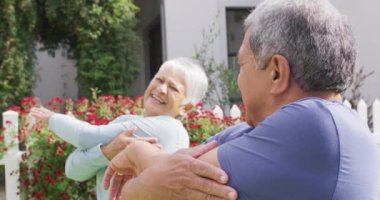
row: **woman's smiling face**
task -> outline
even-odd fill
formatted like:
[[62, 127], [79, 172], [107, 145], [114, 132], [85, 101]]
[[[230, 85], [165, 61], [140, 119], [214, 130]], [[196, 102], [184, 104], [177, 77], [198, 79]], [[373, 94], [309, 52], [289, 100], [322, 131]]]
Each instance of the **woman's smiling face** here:
[[182, 105], [186, 97], [186, 87], [185, 76], [182, 71], [173, 69], [169, 67], [159, 70], [155, 76], [151, 81], [144, 93], [144, 98], [145, 116], [149, 116], [166, 115], [174, 117], [184, 113], [184, 105]]

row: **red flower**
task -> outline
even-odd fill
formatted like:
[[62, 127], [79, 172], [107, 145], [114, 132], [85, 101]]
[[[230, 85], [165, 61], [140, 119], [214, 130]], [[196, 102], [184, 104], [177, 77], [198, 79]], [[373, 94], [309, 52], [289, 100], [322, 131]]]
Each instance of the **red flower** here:
[[39, 199], [41, 199], [45, 196], [41, 193], [36, 193], [36, 197]]
[[62, 155], [63, 154], [63, 150], [60, 148], [58, 148], [57, 153], [58, 155]]
[[27, 189], [30, 185], [30, 183], [29, 179], [25, 179], [27, 180], [24, 180], [24, 185]]
[[21, 112], [21, 108], [18, 106], [13, 106], [7, 109], [10, 110], [20, 113]]
[[48, 137], [47, 140], [48, 144], [52, 144], [52, 137]]
[[192, 147], [199, 145], [199, 142], [195, 141], [191, 141], [190, 144], [191, 148]]
[[49, 183], [53, 182], [52, 181], [49, 175], [48, 174], [45, 178], [45, 181]]
[[62, 103], [63, 101], [60, 97], [56, 97], [51, 100], [54, 102]]
[[60, 175], [58, 171], [55, 171], [54, 173], [54, 177], [56, 180], [59, 176]]

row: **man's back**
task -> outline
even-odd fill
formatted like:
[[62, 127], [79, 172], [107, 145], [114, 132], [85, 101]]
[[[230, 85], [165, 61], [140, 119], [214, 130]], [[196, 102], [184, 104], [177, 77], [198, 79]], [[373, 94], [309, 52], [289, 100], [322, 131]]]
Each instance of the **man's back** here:
[[368, 129], [366, 124], [362, 123], [362, 121], [357, 119], [357, 113], [344, 112], [340, 106], [328, 106], [335, 121], [336, 127], [339, 134], [340, 156], [340, 162], [338, 178], [333, 198], [334, 200], [353, 199], [375, 199], [374, 195], [379, 188], [379, 184], [373, 184], [378, 182], [380, 168], [379, 161], [378, 147], [374, 144], [374, 137], [368, 137], [369, 131], [363, 131]]
[[264, 199], [286, 199], [297, 200], [312, 199], [319, 200], [323, 199], [346, 200], [369, 200], [374, 199], [377, 189], [380, 165], [378, 149], [373, 137], [368, 128], [357, 116], [355, 112], [338, 102], [331, 102], [316, 98], [309, 98], [287, 105], [256, 126], [254, 130], [246, 129], [239, 129], [249, 131], [238, 138], [230, 139], [224, 136], [224, 144], [220, 145], [218, 152], [218, 159], [223, 169], [229, 174], [231, 186], [238, 190], [240, 199]]

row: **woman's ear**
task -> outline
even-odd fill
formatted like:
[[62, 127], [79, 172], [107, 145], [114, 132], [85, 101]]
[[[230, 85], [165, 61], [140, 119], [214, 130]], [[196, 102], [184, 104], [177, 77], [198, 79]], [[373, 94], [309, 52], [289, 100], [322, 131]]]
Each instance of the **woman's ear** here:
[[183, 105], [182, 106], [181, 113], [180, 114], [182, 115], [186, 113], [192, 109], [194, 108], [194, 104], [190, 103], [187, 104]]
[[271, 67], [269, 68], [271, 71], [272, 84], [270, 92], [274, 94], [279, 94], [287, 90], [289, 86], [289, 83], [291, 79], [291, 71], [290, 66], [287, 60], [284, 56], [276, 54], [271, 59]]

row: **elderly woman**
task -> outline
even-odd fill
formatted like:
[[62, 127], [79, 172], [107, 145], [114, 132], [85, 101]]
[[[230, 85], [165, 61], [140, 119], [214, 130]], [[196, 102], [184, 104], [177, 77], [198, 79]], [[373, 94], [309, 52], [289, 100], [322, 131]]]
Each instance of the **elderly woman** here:
[[[89, 179], [96, 175], [97, 179], [97, 193], [98, 199], [108, 199], [108, 192], [101, 188], [105, 169], [111, 159], [128, 144], [129, 136], [135, 137], [150, 142], [156, 142], [151, 137], [157, 138], [159, 144], [162, 145], [162, 150], [171, 153], [179, 149], [189, 147], [189, 137], [181, 122], [177, 118], [190, 109], [203, 98], [207, 90], [208, 85], [208, 81], [204, 71], [197, 63], [190, 59], [184, 58], [177, 58], [163, 63], [156, 75], [151, 81], [144, 94], [144, 116], [130, 115], [120, 116], [107, 125], [97, 126], [65, 115], [54, 113], [49, 110], [42, 108], [33, 108], [31, 114], [38, 119], [48, 121], [50, 129], [61, 138], [79, 148], [69, 156], [66, 162], [66, 174], [68, 177], [78, 181], [84, 181]], [[132, 136], [131, 131], [121, 134], [124, 130], [136, 129]]]

